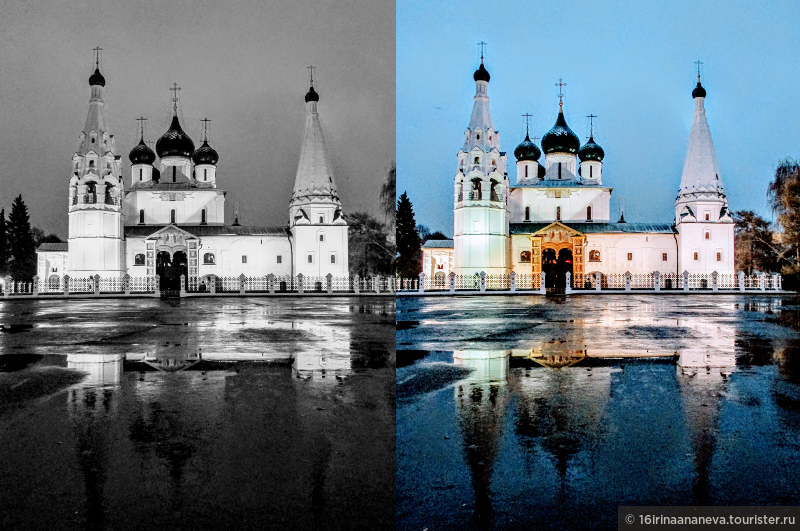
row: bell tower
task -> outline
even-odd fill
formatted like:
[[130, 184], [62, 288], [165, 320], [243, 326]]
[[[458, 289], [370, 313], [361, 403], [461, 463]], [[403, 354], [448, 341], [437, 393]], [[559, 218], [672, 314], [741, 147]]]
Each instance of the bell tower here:
[[69, 183], [69, 226], [68, 233], [70, 274], [75, 277], [86, 277], [98, 274], [102, 277], [115, 277], [124, 274], [122, 214], [121, 203], [123, 195], [123, 182], [121, 172], [121, 158], [116, 152], [114, 135], [109, 134], [106, 124], [104, 94], [105, 80], [99, 68], [100, 47], [95, 49], [95, 70], [89, 79], [91, 93], [87, 118], [81, 135], [79, 148], [73, 157], [71, 177]]
[[310, 87], [305, 96], [306, 120], [299, 162], [292, 196], [289, 206], [289, 228], [295, 240], [293, 273], [314, 277], [321, 277], [330, 273], [335, 276], [345, 276], [349, 275], [348, 262], [348, 227], [344, 218], [317, 110], [319, 96], [313, 85], [313, 67], [308, 67], [311, 73]]
[[678, 251], [679, 271], [710, 274], [715, 271], [721, 274], [734, 274], [734, 223], [730, 215], [711, 134], [705, 114], [704, 103], [707, 93], [700, 83], [700, 64], [698, 60], [697, 84], [692, 93], [694, 104], [694, 113], [687, 152], [678, 195], [675, 206], [679, 246]]
[[508, 272], [509, 226], [508, 195], [509, 183], [506, 171], [506, 154], [500, 151], [499, 132], [494, 129], [487, 92], [490, 76], [484, 65], [483, 50], [485, 43], [481, 43], [481, 62], [473, 77], [476, 85], [473, 109], [469, 124], [465, 132], [464, 144], [458, 154], [458, 171], [454, 180], [454, 259], [456, 265], [455, 274], [499, 274]]

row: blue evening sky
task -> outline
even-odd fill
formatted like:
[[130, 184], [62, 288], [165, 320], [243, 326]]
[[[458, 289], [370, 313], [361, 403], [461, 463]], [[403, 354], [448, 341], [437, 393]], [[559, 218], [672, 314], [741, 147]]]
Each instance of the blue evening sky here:
[[624, 198], [626, 220], [638, 222], [672, 222], [693, 113], [692, 90], [696, 82], [696, 60], [703, 61], [703, 85], [708, 92], [706, 110], [731, 210], [753, 210], [771, 220], [765, 192], [780, 159], [800, 157], [800, 69], [800, 5], [794, 2], [726, 1], [603, 1], [443, 2], [399, 0], [397, 6], [397, 143], [398, 195], [406, 190], [414, 206], [417, 222], [452, 236], [453, 178], [457, 169], [456, 158], [472, 108], [475, 88], [472, 75], [479, 64], [478, 41], [488, 42], [485, 64], [492, 77], [488, 89], [495, 128], [500, 131], [501, 150], [508, 152], [509, 180], [516, 183], [516, 163], [512, 151], [526, 134], [521, 114], [531, 113], [531, 136], [541, 137], [554, 124], [558, 111], [557, 80], [565, 79], [565, 119], [584, 143], [589, 135], [589, 114], [596, 114], [595, 139], [605, 151], [602, 183], [612, 187], [612, 218], [619, 215], [620, 198]]

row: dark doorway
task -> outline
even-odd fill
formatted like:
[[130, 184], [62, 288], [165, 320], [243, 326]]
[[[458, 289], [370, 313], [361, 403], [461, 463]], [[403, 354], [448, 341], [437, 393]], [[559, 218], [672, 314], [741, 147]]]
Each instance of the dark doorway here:
[[188, 262], [186, 253], [183, 251], [177, 251], [171, 257], [168, 251], [162, 251], [157, 254], [156, 272], [160, 278], [160, 285], [161, 291], [175, 291], [180, 290], [180, 276], [183, 275], [187, 280], [188, 274]]
[[566, 286], [566, 272], [573, 273], [573, 258], [571, 249], [561, 249], [558, 253], [553, 249], [544, 249], [542, 252], [542, 271], [546, 273], [545, 286], [548, 291], [563, 293]]

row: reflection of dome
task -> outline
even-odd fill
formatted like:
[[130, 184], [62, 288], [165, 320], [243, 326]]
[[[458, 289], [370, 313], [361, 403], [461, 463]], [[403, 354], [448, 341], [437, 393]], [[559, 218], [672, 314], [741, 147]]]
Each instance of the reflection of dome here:
[[207, 140], [204, 140], [203, 144], [196, 150], [192, 156], [192, 160], [196, 165], [207, 164], [216, 165], [219, 159], [218, 153], [208, 144]]
[[567, 153], [576, 154], [580, 147], [580, 141], [578, 137], [568, 126], [566, 122], [562, 111], [560, 110], [556, 123], [544, 136], [541, 141], [542, 148], [545, 154], [556, 153]]
[[602, 162], [604, 155], [604, 151], [594, 140], [591, 134], [588, 142], [583, 146], [582, 146], [578, 152], [578, 156], [582, 162], [585, 161], [595, 161]]
[[305, 96], [305, 102], [307, 103], [312, 101], [317, 102], [319, 101], [319, 96], [316, 92], [312, 86], [309, 90]]
[[180, 157], [189, 158], [195, 150], [193, 140], [182, 130], [177, 116], [173, 116], [170, 127], [156, 143], [156, 151], [161, 158], [168, 157]]
[[141, 138], [140, 143], [132, 149], [129, 156], [132, 165], [141, 164], [145, 164], [152, 165], [156, 158], [156, 154], [152, 150], [152, 149], [145, 144], [143, 138]]
[[514, 151], [515, 158], [519, 161], [538, 161], [541, 155], [541, 152], [537, 146], [532, 142], [526, 133], [525, 141], [518, 145]]
[[699, 80], [698, 81], [697, 85], [695, 88], [692, 92], [692, 97], [695, 98], [701, 97], [704, 98], [706, 97], [706, 91], [702, 86]]
[[568, 367], [576, 364], [586, 357], [582, 350], [571, 353], [557, 354], [550, 354], [539, 357], [535, 356], [531, 356], [531, 359], [540, 365], [551, 368], [559, 368]]
[[490, 82], [490, 75], [484, 66], [482, 61], [481, 64], [475, 72], [473, 77], [475, 81], [483, 81]]
[[97, 85], [103, 87], [105, 86], [105, 81], [104, 77], [97, 68], [94, 73], [90, 76], [89, 81], [90, 86]]

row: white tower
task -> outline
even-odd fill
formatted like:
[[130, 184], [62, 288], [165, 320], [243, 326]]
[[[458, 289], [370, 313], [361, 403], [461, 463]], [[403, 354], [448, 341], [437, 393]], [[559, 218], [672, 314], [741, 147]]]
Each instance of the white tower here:
[[294, 259], [293, 270], [295, 275], [302, 273], [304, 276], [321, 277], [330, 273], [335, 276], [348, 276], [348, 227], [342, 213], [341, 206], [317, 112], [319, 96], [314, 89], [312, 72], [311, 86], [305, 97], [307, 115], [302, 146], [293, 193], [289, 207], [289, 227], [294, 239]]
[[98, 274], [103, 277], [119, 276], [124, 272], [121, 200], [123, 193], [120, 156], [116, 155], [114, 137], [108, 133], [104, 108], [105, 103], [103, 98], [105, 81], [99, 70], [99, 48], [96, 48], [96, 70], [90, 77], [91, 96], [88, 115], [81, 136], [80, 146], [73, 158], [73, 171], [69, 187], [69, 225], [68, 234], [70, 275], [74, 277], [86, 277]]
[[499, 133], [493, 126], [487, 92], [490, 76], [484, 65], [482, 53], [480, 66], [473, 75], [476, 85], [473, 110], [465, 136], [464, 145], [458, 153], [458, 169], [454, 183], [454, 257], [456, 274], [473, 274], [483, 272], [490, 274], [503, 274], [509, 271], [508, 244], [509, 240], [508, 223], [508, 203], [507, 196], [509, 185], [506, 169], [506, 155], [499, 150]]
[[695, 104], [693, 122], [679, 192], [676, 201], [676, 226], [678, 231], [679, 250], [678, 254], [679, 270], [694, 273], [711, 273], [715, 271], [729, 274], [734, 272], [734, 223], [729, 213], [713, 143], [704, 108], [706, 93], [700, 82], [700, 74], [698, 68], [698, 82], [692, 94]]

